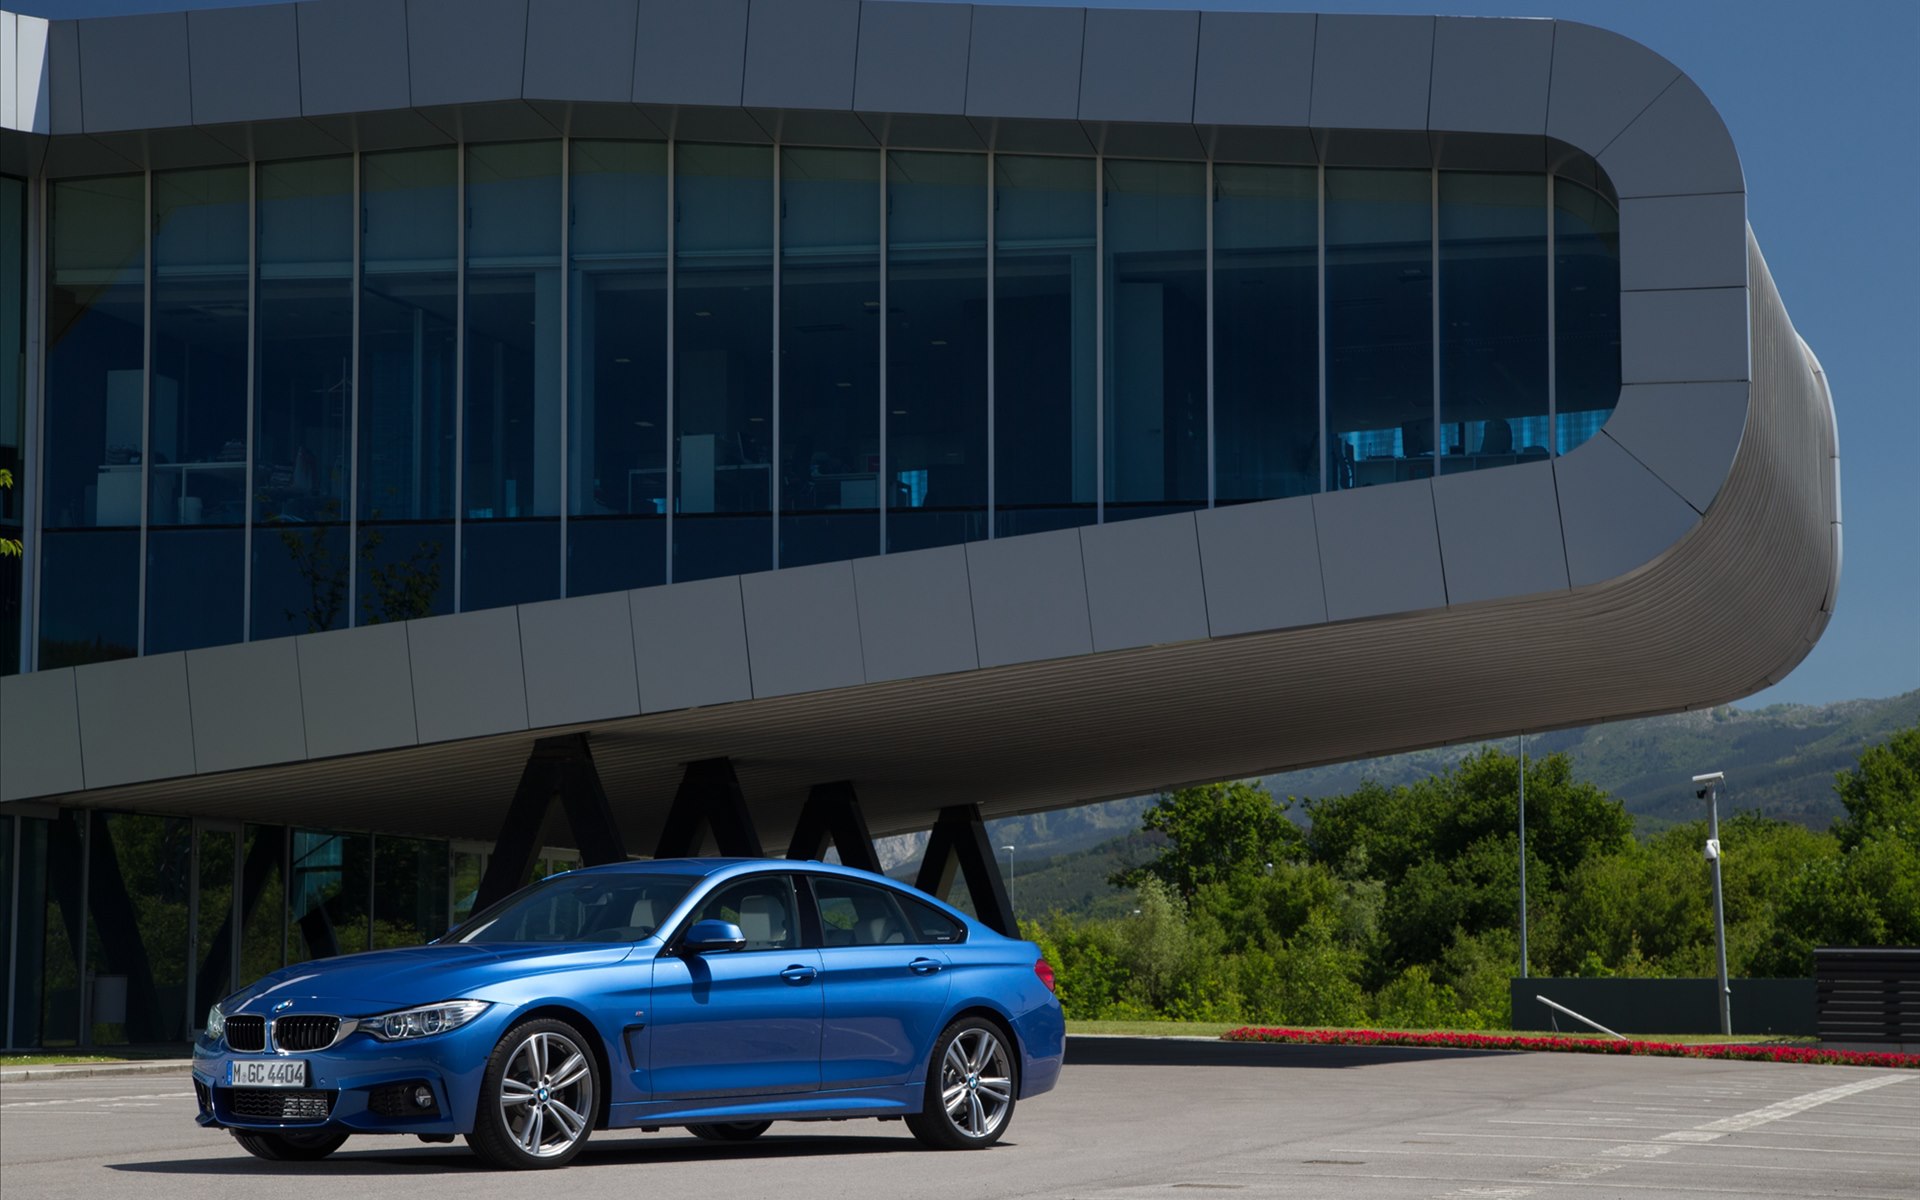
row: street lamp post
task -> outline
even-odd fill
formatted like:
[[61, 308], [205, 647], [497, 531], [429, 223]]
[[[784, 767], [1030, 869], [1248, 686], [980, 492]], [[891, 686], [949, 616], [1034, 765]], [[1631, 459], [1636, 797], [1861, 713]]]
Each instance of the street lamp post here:
[[1705, 848], [1705, 855], [1711, 866], [1718, 974], [1718, 1008], [1722, 1035], [1731, 1037], [1730, 996], [1727, 961], [1720, 846], [1717, 817], [1717, 792], [1724, 779], [1724, 772], [1714, 772], [1692, 777], [1697, 786], [1696, 797], [1707, 801], [1709, 812], [1709, 835]]
[[1008, 875], [1007, 884], [1008, 888], [1009, 908], [1015, 910], [1015, 920], [1017, 925], [1017, 908], [1015, 904], [1015, 845], [1005, 845], [1000, 848], [1008, 855]]
[[1520, 893], [1519, 924], [1520, 975], [1523, 980], [1529, 977], [1526, 831], [1525, 820], [1525, 739], [1523, 733], [1519, 738], [1518, 823], [1519, 849], [1519, 889]]

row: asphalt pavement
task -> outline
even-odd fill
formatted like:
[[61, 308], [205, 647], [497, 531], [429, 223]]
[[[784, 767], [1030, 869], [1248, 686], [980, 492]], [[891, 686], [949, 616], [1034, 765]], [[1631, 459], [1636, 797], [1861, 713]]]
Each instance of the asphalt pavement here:
[[167, 1074], [0, 1083], [0, 1196], [12, 1200], [403, 1196], [410, 1200], [483, 1200], [562, 1192], [571, 1200], [649, 1196], [803, 1199], [1069, 1197], [1079, 1200], [1193, 1200], [1201, 1193], [1336, 1200], [1518, 1200], [1525, 1197], [1920, 1199], [1920, 1072], [1756, 1063], [1378, 1048], [1242, 1046], [1200, 1041], [1073, 1038], [1060, 1088], [1019, 1107], [1003, 1144], [981, 1153], [923, 1151], [899, 1122], [781, 1124], [752, 1145], [703, 1143], [681, 1132], [598, 1134], [581, 1158], [558, 1174], [501, 1174], [484, 1169], [462, 1144], [428, 1145], [409, 1138], [357, 1138], [321, 1164], [271, 1164], [248, 1157], [226, 1134], [197, 1128], [187, 1076]]

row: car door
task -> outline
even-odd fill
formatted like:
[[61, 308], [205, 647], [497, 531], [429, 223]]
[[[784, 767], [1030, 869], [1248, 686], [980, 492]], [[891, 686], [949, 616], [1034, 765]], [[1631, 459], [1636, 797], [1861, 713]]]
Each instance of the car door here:
[[703, 900], [681, 930], [696, 920], [719, 919], [739, 925], [747, 940], [744, 950], [695, 954], [677, 952], [674, 942], [656, 959], [650, 1013], [650, 1090], [654, 1100], [798, 1093], [818, 1090], [823, 1007], [820, 952], [804, 947], [793, 880], [787, 873], [770, 873], [722, 883]]
[[825, 1004], [821, 1064], [823, 1090], [907, 1084], [920, 1068], [940, 1030], [950, 987], [949, 958], [944, 949], [961, 935], [962, 926], [934, 910], [888, 888], [846, 878], [821, 874], [806, 876], [821, 920]]

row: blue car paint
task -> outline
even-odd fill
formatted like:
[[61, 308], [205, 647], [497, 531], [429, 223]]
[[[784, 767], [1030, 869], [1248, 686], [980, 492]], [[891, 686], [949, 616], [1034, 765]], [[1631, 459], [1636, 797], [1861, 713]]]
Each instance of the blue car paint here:
[[[879, 877], [827, 864], [764, 860], [670, 860], [612, 865], [575, 873], [649, 871], [705, 875], [650, 937], [628, 944], [437, 944], [302, 963], [274, 972], [221, 1002], [226, 1015], [364, 1017], [453, 1000], [484, 1000], [490, 1008], [451, 1032], [389, 1043], [357, 1030], [324, 1051], [288, 1054], [309, 1061], [310, 1087], [340, 1093], [326, 1122], [280, 1122], [243, 1119], [232, 1109], [228, 1063], [271, 1054], [236, 1052], [203, 1036], [193, 1050], [202, 1125], [263, 1130], [333, 1126], [347, 1131], [441, 1135], [471, 1132], [487, 1060], [508, 1029], [535, 1012], [567, 1013], [596, 1036], [606, 1093], [599, 1127], [774, 1119], [908, 1115], [921, 1110], [932, 1042], [962, 1012], [989, 1013], [1014, 1031], [1022, 1100], [1053, 1088], [1063, 1063], [1065, 1027], [1058, 1000], [1035, 973], [1036, 946], [1000, 935], [950, 907]], [[662, 955], [666, 942], [714, 889], [748, 875], [769, 871], [833, 875], [907, 891], [965, 926], [964, 942], [735, 952], [690, 956]], [[427, 1084], [437, 1100], [432, 1116], [384, 1117], [367, 1107], [372, 1088], [401, 1082]]]

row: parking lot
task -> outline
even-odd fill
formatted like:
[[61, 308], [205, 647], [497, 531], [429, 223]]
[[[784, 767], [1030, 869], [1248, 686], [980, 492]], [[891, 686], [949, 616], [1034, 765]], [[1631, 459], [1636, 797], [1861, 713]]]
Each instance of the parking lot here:
[[185, 1074], [13, 1083], [0, 1088], [0, 1188], [8, 1200], [115, 1197], [335, 1197], [357, 1194], [477, 1200], [561, 1189], [573, 1200], [645, 1195], [807, 1198], [1060, 1196], [1095, 1200], [1175, 1200], [1208, 1191], [1266, 1197], [1506, 1200], [1535, 1196], [1920, 1198], [1920, 1072], [1640, 1058], [1469, 1053], [1402, 1049], [1231, 1045], [1202, 1041], [1073, 1038], [1061, 1087], [1019, 1109], [1004, 1144], [981, 1154], [944, 1154], [920, 1149], [899, 1123], [783, 1124], [750, 1146], [711, 1145], [679, 1132], [599, 1134], [574, 1166], [538, 1179], [484, 1171], [462, 1145], [426, 1145], [410, 1139], [356, 1139], [324, 1163], [282, 1166], [248, 1158], [225, 1134], [196, 1128]]

